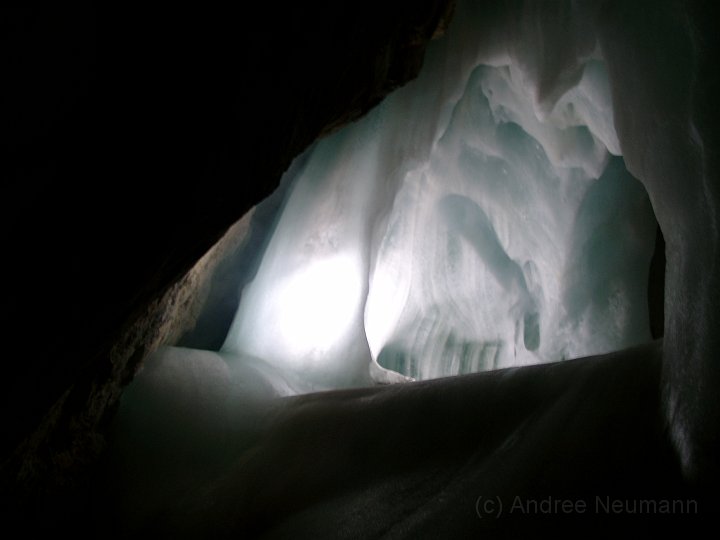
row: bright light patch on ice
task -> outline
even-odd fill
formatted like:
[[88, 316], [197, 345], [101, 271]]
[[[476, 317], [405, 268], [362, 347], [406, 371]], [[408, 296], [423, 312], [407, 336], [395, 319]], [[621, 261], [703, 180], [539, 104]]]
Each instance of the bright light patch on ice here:
[[310, 262], [307, 266], [281, 280], [273, 291], [269, 292], [268, 303], [276, 307], [277, 318], [268, 322], [273, 328], [275, 346], [284, 350], [289, 357], [306, 357], [315, 353], [326, 354], [334, 344], [344, 338], [353, 322], [353, 316], [362, 300], [362, 279], [351, 257], [337, 256]]

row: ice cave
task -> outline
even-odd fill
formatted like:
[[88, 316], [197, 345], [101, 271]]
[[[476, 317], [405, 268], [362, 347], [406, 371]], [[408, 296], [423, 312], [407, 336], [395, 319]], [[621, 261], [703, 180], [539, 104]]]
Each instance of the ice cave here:
[[[189, 170], [227, 190], [183, 186], [149, 166], [130, 164], [117, 175], [132, 186], [119, 211], [87, 210], [115, 226], [107, 257], [93, 262], [123, 277], [103, 305], [89, 284], [87, 306], [100, 306], [86, 322], [63, 321], [96, 338], [108, 364], [96, 370], [90, 360], [55, 378], [68, 386], [46, 410], [1, 469], [26, 485], [43, 474], [59, 478], [61, 504], [47, 494], [17, 496], [32, 515], [55, 525], [83, 512], [95, 516], [84, 525], [91, 530], [115, 522], [115, 534], [155, 533], [183, 537], [440, 538], [586, 535], [588, 530], [642, 534], [699, 530], [716, 509], [718, 407], [712, 390], [717, 384], [718, 243], [717, 135], [709, 105], [716, 83], [706, 5], [679, 2], [427, 0], [406, 28], [403, 8], [390, 8], [385, 18], [343, 8], [292, 8], [276, 47], [255, 27], [242, 39], [263, 69], [237, 75], [225, 60], [230, 40], [219, 39], [217, 63], [189, 53], [183, 57], [214, 86], [191, 82], [186, 95], [204, 96], [181, 121], [163, 119], [172, 157], [187, 132], [208, 151], [174, 169], [179, 179]], [[308, 133], [322, 98], [311, 78], [347, 97]], [[156, 175], [163, 194], [140, 203], [145, 175]], [[332, 40], [356, 48], [357, 59], [339, 49], [324, 63], [317, 51], [332, 50]], [[129, 152], [153, 154], [151, 128]], [[355, 68], [368, 91], [343, 88]], [[117, 224], [137, 209], [136, 236]], [[254, 176], [265, 175], [278, 185], [253, 191]], [[322, 26], [317, 13], [358, 24]], [[67, 274], [83, 276], [77, 256], [70, 253]], [[249, 99], [229, 98], [235, 76]], [[76, 460], [85, 468], [77, 484], [67, 480]], [[234, 117], [229, 121], [212, 108], [225, 100]], [[144, 253], [147, 273], [123, 254]], [[211, 15], [200, 24], [213, 37], [216, 19]], [[69, 216], [67, 230], [76, 233], [83, 219]], [[66, 215], [60, 207], [46, 219], [53, 224]], [[165, 204], [168, 189], [182, 205]], [[158, 100], [174, 99], [158, 84]], [[154, 125], [149, 112], [138, 125]], [[186, 82], [184, 59], [176, 70]], [[362, 71], [366, 52], [373, 67]]]
[[244, 287], [237, 312], [220, 352], [229, 364], [243, 363], [247, 357], [267, 365], [263, 373], [278, 370], [279, 380], [265, 380], [282, 394], [415, 379], [424, 379], [608, 353], [650, 341], [647, 294], [649, 270], [657, 225], [645, 189], [625, 168], [614, 126], [608, 73], [594, 35], [580, 34], [563, 63], [543, 65], [533, 35], [510, 45], [495, 42], [490, 50], [475, 38], [479, 18], [462, 7], [447, 36], [430, 46], [419, 78], [392, 94], [364, 118], [319, 141], [298, 158], [286, 174], [283, 203], [271, 202], [277, 216], [268, 224], [254, 277]]

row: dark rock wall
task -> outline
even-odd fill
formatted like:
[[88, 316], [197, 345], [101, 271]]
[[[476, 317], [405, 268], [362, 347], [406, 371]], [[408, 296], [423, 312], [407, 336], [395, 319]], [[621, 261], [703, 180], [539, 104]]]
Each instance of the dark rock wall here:
[[360, 116], [391, 90], [418, 74], [426, 42], [445, 24], [452, 4], [445, 0], [298, 2], [282, 8], [270, 3], [244, 2], [232, 7], [188, 6], [103, 9], [90, 5], [43, 10], [3, 8], [1, 20], [3, 45], [2, 155], [2, 243], [5, 255], [2, 323], [4, 343], [10, 346], [3, 356], [2, 429], [1, 457], [3, 482], [25, 488], [61, 481], [103, 446], [97, 429], [144, 356], [167, 334], [167, 309], [188, 299], [172, 287], [239, 217], [272, 192], [291, 159], [320, 135]]

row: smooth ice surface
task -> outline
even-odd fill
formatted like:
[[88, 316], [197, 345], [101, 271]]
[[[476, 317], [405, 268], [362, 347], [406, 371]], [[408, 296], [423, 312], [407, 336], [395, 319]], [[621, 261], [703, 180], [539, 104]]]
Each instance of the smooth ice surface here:
[[[660, 342], [605, 356], [400, 385], [341, 390], [267, 402], [268, 388], [255, 364], [234, 373], [216, 353], [163, 349], [153, 366], [139, 375], [115, 422], [117, 437], [107, 482], [110, 498], [97, 508], [124, 538], [148, 531], [173, 538], [377, 538], [390, 535], [401, 539], [497, 537], [499, 531], [509, 531], [509, 538], [530, 538], [550, 527], [573, 530], [573, 536], [582, 536], [590, 529], [628, 531], [628, 517], [642, 534], [651, 526], [667, 529], [673, 516], [656, 512], [637, 513], [592, 512], [597, 496], [637, 500], [689, 497], [677, 483], [677, 472], [659, 414]], [[525, 500], [548, 500], [547, 492], [558, 493], [549, 498], [588, 501], [587, 512], [574, 516], [509, 510], [518, 494]], [[475, 506], [479, 497], [488, 492], [501, 499], [506, 510], [501, 519], [479, 519]], [[702, 516], [677, 514], [684, 534]], [[712, 501], [700, 501], [699, 512], [714, 519]], [[243, 381], [245, 388], [233, 392], [234, 384]]]
[[431, 46], [420, 78], [390, 96], [364, 119], [318, 142], [294, 171], [293, 185], [254, 280], [243, 292], [241, 303], [222, 350], [258, 358], [302, 376], [314, 389], [358, 384], [394, 378], [375, 364], [420, 379], [604, 353], [650, 340], [645, 290], [656, 225], [644, 188], [625, 171], [613, 122], [608, 76], [592, 32], [584, 32], [583, 16], [576, 16], [571, 30], [544, 27], [542, 36], [527, 32], [483, 44], [479, 20], [463, 3], [447, 36]]

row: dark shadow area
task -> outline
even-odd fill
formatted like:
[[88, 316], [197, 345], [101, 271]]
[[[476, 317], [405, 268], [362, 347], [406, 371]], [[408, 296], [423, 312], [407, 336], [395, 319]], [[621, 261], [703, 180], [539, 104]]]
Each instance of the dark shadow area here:
[[648, 306], [651, 334], [654, 340], [664, 336], [665, 269], [666, 265], [665, 248], [665, 243], [662, 231], [659, 226], [657, 228], [655, 245], [649, 271], [648, 280]]

